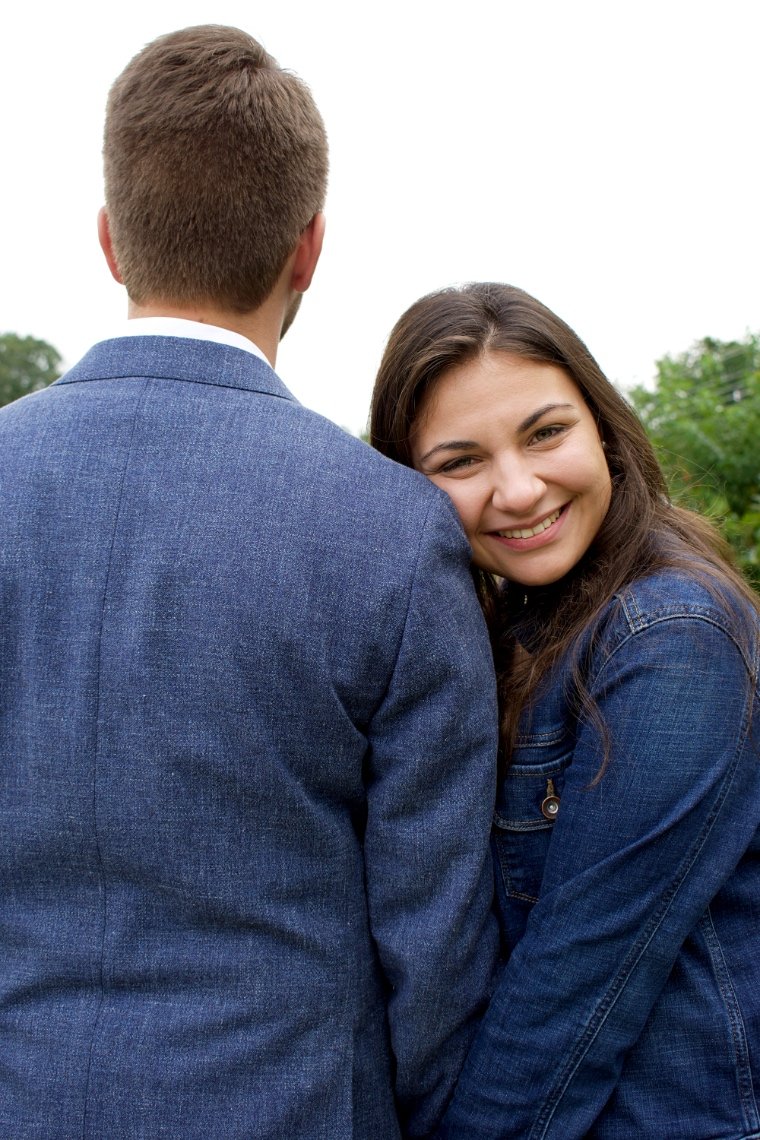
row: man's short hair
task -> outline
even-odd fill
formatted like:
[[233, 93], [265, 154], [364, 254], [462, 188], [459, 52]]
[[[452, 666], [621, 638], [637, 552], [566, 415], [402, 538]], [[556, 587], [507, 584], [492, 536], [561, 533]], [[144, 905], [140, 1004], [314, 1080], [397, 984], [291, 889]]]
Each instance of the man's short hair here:
[[271, 292], [302, 231], [323, 207], [327, 180], [327, 142], [323, 122], [308, 88], [297, 76], [282, 69], [254, 38], [235, 28], [207, 24], [160, 36], [135, 56], [112, 86], [107, 105], [104, 144], [106, 204], [115, 259], [130, 298], [139, 305], [152, 300], [177, 303], [211, 302], [244, 313], [258, 307]]

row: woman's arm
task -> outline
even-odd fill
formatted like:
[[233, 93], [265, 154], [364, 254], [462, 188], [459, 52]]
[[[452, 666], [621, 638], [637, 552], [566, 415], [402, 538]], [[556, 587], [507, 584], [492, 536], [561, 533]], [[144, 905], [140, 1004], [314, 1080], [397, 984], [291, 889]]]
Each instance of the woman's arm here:
[[623, 638], [592, 679], [591, 692], [612, 734], [611, 761], [602, 779], [590, 788], [602, 760], [598, 733], [588, 724], [579, 731], [548, 853], [540, 898], [504, 971], [467, 1062], [441, 1132], [441, 1137], [474, 1140], [514, 1137], [572, 1140], [586, 1135], [617, 1084], [626, 1054], [636, 1041], [672, 969], [682, 943], [743, 854], [760, 823], [760, 766], [755, 743], [747, 740], [750, 695], [747, 672], [740, 653], [726, 632], [706, 617], [679, 617], [663, 619]]

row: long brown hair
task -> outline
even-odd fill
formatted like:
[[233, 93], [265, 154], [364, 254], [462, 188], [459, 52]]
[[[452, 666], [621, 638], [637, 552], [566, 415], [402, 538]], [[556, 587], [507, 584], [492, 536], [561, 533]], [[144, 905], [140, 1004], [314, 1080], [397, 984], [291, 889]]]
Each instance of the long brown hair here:
[[728, 592], [744, 600], [749, 610], [757, 611], [757, 599], [732, 564], [731, 550], [707, 520], [671, 504], [655, 453], [635, 412], [604, 375], [579, 336], [548, 308], [522, 290], [501, 283], [477, 283], [435, 291], [416, 302], [404, 313], [390, 334], [375, 384], [370, 415], [370, 441], [375, 448], [396, 461], [412, 467], [411, 440], [417, 418], [425, 398], [443, 373], [486, 352], [497, 351], [561, 367], [578, 387], [597, 424], [604, 446], [612, 483], [611, 505], [590, 549], [564, 579], [548, 590], [518, 591], [532, 594], [531, 653], [517, 654], [515, 622], [506, 620], [507, 606], [495, 578], [481, 570], [474, 570], [475, 583], [489, 626], [500, 679], [503, 736], [507, 758], [515, 742], [519, 718], [540, 681], [560, 657], [570, 652], [572, 697], [576, 707], [598, 725], [608, 754], [608, 733], [586, 691], [577, 646], [614, 595], [632, 580], [662, 567], [677, 567], [697, 574], [717, 597]]

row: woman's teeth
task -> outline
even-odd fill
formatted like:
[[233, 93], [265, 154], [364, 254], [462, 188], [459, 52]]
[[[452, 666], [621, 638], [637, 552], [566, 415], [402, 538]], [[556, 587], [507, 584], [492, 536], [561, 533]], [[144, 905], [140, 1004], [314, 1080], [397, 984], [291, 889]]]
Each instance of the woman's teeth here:
[[547, 529], [558, 519], [561, 512], [558, 510], [532, 528], [528, 529], [519, 529], [499, 531], [497, 532], [500, 537], [515, 539], [521, 538], [526, 539], [532, 537], [541, 533]]

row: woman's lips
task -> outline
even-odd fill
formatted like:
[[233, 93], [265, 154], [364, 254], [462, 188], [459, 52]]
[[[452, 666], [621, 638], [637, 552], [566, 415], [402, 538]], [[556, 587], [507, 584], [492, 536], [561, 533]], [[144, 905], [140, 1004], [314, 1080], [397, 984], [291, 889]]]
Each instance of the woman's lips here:
[[489, 532], [491, 536], [514, 549], [532, 549], [552, 540], [562, 524], [566, 513], [568, 504], [553, 511], [531, 527], [511, 528]]

